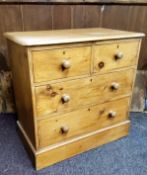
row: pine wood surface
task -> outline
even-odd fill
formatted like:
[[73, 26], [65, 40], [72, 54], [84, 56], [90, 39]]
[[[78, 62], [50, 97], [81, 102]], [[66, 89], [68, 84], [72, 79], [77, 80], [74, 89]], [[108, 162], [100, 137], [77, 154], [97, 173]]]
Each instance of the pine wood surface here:
[[27, 134], [33, 145], [36, 146], [35, 131], [34, 119], [33, 112], [32, 92], [30, 77], [29, 62], [28, 64], [27, 55], [27, 51], [22, 47], [14, 43], [8, 42], [9, 53], [11, 62], [12, 73], [13, 79], [13, 84], [14, 90], [15, 100], [17, 111], [19, 117], [19, 121], [25, 130], [25, 131]]
[[[69, 113], [64, 113], [59, 115], [53, 116], [48, 116], [47, 118], [38, 121], [38, 132], [39, 148], [45, 147], [56, 143], [65, 141], [73, 137], [76, 137], [86, 133], [94, 131], [117, 123], [122, 122], [128, 119], [128, 113], [130, 97], [122, 99], [120, 99], [115, 101], [97, 105], [79, 109], [71, 112]], [[61, 128], [63, 127], [68, 127], [69, 130], [66, 134], [62, 133]], [[109, 115], [112, 111], [116, 113], [116, 116], [111, 118]]]
[[[70, 81], [62, 82], [53, 84], [49, 84], [45, 86], [40, 86], [35, 88], [35, 95], [36, 113], [38, 118], [48, 114], [55, 113], [59, 113], [68, 112], [72, 110], [93, 104], [103, 103], [109, 101], [125, 96], [129, 96], [131, 94], [132, 90], [133, 81], [134, 69], [130, 69], [122, 71], [107, 74], [94, 76], [86, 78], [72, 80]], [[67, 103], [62, 103], [61, 99], [64, 94], [68, 94], [70, 96], [71, 100]], [[118, 83], [120, 87], [118, 90], [111, 90], [111, 86], [114, 82]], [[102, 95], [103, 93], [103, 97], [102, 99]]]
[[128, 135], [130, 123], [129, 121], [125, 121], [125, 122], [120, 123], [111, 127], [103, 128], [105, 129], [98, 130], [92, 133], [90, 133], [73, 141], [71, 139], [71, 142], [64, 143], [60, 146], [48, 148], [42, 151], [41, 152], [40, 150], [36, 156], [36, 169], [38, 170], [53, 164], [56, 162], [66, 159], [75, 155], [96, 147], [110, 142]]
[[135, 38], [139, 37], [139, 38], [144, 36], [144, 34], [143, 33], [127, 32], [109, 29], [97, 28], [91, 28], [93, 29], [88, 28], [86, 29], [77, 29], [71, 30], [73, 29], [67, 30], [69, 29], [63, 30], [44, 31], [26, 32], [21, 32], [5, 33], [5, 37], [14, 42], [21, 45], [25, 46], [48, 45], [64, 43], [71, 43], [89, 41], [97, 41], [113, 39], [129, 38], [133, 37]]
[[[127, 40], [119, 41], [115, 40], [115, 41], [103, 43], [98, 43], [98, 44], [94, 46], [93, 50], [94, 68], [94, 72], [105, 72], [116, 69], [133, 65], [136, 65], [138, 60], [139, 59], [135, 59], [138, 58], [138, 51], [140, 43], [140, 41], [138, 40]], [[123, 55], [124, 56], [120, 59], [115, 58], [115, 55], [119, 53], [122, 53]], [[99, 66], [101, 65], [102, 62], [104, 65], [103, 67]]]
[[[32, 66], [34, 78], [34, 82], [39, 82], [59, 79], [69, 77], [85, 75], [90, 75], [91, 55], [91, 47], [88, 46], [82, 47], [75, 46], [70, 48], [67, 47], [52, 49], [49, 48], [44, 50], [38, 50], [32, 51], [32, 62], [33, 68]], [[64, 69], [62, 68], [62, 64], [64, 61], [68, 61], [70, 63], [71, 67], [68, 69]], [[79, 66], [79, 70], [78, 68]]]
[[[129, 120], [128, 116], [132, 92], [139, 53], [140, 43], [143, 34], [133, 33], [128, 37], [129, 31], [122, 36], [122, 31], [108, 30], [114, 34], [114, 37], [107, 37], [105, 33], [99, 33], [108, 39], [107, 42], [92, 37], [93, 41], [89, 43], [89, 33], [82, 35], [83, 31], [88, 31], [85, 29], [78, 29], [73, 32], [71, 39], [74, 40], [74, 33], [77, 38], [77, 31], [80, 36], [81, 42], [64, 44], [64, 39], [68, 36], [63, 36], [63, 43], [56, 44], [51, 41], [46, 45], [24, 46], [14, 41], [8, 37], [8, 44], [11, 61], [13, 79], [16, 103], [18, 112], [18, 126], [27, 144], [33, 155], [36, 169], [40, 169], [57, 162], [95, 147], [122, 137], [128, 135], [129, 124]], [[74, 65], [78, 62], [73, 71], [70, 76], [63, 76], [60, 69], [56, 70], [56, 66], [61, 68], [61, 63], [65, 54], [72, 58]], [[109, 65], [103, 72], [95, 71], [95, 63], [99, 64], [99, 60], [95, 60], [98, 54], [98, 58], [104, 57], [104, 61]], [[43, 77], [48, 71], [48, 65], [53, 67], [50, 71], [50, 75]], [[119, 61], [114, 59], [116, 56], [116, 51], [119, 51]], [[42, 77], [33, 79], [39, 73]], [[100, 31], [103, 29], [94, 29], [90, 31]], [[119, 65], [114, 66], [114, 60]], [[51, 32], [53, 34], [52, 39], [55, 37], [54, 32]], [[46, 34], [50, 37], [49, 30]], [[126, 64], [123, 59], [128, 59]], [[112, 59], [106, 59], [107, 55]], [[41, 64], [44, 68], [38, 68]], [[84, 43], [83, 37], [87, 39]], [[101, 46], [105, 47], [104, 52]], [[108, 31], [106, 28], [102, 31]], [[83, 77], [83, 69], [85, 73]], [[88, 63], [85, 64], [85, 59]], [[80, 57], [81, 61], [78, 63]], [[12, 36], [14, 34], [8, 34]]]

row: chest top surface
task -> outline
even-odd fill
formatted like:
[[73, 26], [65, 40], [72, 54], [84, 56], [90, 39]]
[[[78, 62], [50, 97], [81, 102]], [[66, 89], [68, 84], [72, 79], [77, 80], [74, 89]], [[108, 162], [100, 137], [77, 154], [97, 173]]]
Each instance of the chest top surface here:
[[143, 33], [139, 33], [131, 32], [116, 30], [101, 28], [88, 28], [86, 29], [78, 29], [58, 30], [42, 31], [22, 32], [9, 32], [5, 33], [5, 37], [10, 40], [20, 45], [25, 46], [30, 46], [45, 45], [62, 44], [80, 42], [101, 41], [114, 39], [133, 38], [143, 37], [144, 35]]

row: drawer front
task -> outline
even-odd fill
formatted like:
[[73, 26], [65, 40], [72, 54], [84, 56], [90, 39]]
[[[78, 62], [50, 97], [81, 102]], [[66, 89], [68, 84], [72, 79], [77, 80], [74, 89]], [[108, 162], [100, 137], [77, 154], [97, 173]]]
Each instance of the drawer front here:
[[[86, 136], [81, 137], [76, 139], [76, 140], [71, 142], [69, 141], [58, 146], [53, 147], [46, 149], [47, 150], [36, 155], [36, 166], [38, 170], [40, 169], [61, 161], [76, 155], [97, 147], [116, 140], [128, 135], [130, 126], [130, 122], [128, 121], [124, 121], [126, 122], [123, 122], [101, 130], [98, 130]], [[113, 150], [112, 148], [111, 151]]]
[[82, 46], [84, 47], [63, 48], [54, 49], [40, 50], [32, 51], [32, 60], [33, 70], [34, 82], [38, 82], [52, 80], [69, 77], [83, 75], [89, 74], [90, 72], [90, 67], [91, 51], [91, 47], [87, 46]]
[[122, 96], [126, 95], [130, 95], [132, 88], [134, 69], [126, 69], [128, 70], [119, 71], [112, 73], [102, 75], [98, 75], [86, 78], [77, 79], [59, 83], [49, 84], [45, 86], [40, 86], [35, 88], [35, 101], [36, 107], [37, 117], [48, 114], [52, 113], [65, 112], [71, 111], [81, 107], [84, 106], [92, 105], [113, 100]]
[[102, 43], [94, 46], [93, 50], [94, 64], [94, 72], [105, 72], [109, 71], [113, 69], [122, 68], [120, 67], [125, 67], [137, 64], [138, 57], [139, 41], [139, 40], [130, 40], [126, 41], [115, 41], [107, 43]]
[[122, 99], [115, 101], [111, 102], [86, 108], [77, 110], [72, 112], [63, 114], [46, 119], [45, 119], [38, 121], [38, 132], [39, 148], [43, 147], [48, 146], [55, 143], [67, 140], [68, 139], [82, 134], [91, 132], [96, 130], [102, 128], [121, 122], [127, 120], [128, 115], [129, 99], [130, 98], [124, 98], [126, 99]]

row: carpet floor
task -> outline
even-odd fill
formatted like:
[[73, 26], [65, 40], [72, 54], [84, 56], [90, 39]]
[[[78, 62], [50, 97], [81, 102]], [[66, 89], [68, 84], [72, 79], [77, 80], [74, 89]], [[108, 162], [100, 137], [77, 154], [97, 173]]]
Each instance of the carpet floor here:
[[131, 116], [132, 124], [131, 131], [128, 137], [119, 140], [102, 146], [64, 161], [39, 171], [35, 171], [29, 158], [27, 154], [17, 133], [16, 129], [15, 116], [11, 115], [0, 115], [0, 175], [147, 175], [147, 114], [137, 113], [132, 113]]

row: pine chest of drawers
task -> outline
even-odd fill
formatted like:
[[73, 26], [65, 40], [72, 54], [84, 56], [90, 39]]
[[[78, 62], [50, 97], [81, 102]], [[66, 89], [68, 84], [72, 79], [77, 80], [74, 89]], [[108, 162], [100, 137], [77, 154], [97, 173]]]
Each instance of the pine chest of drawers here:
[[5, 33], [8, 40], [8, 46], [12, 72], [16, 104], [18, 115], [18, 125], [21, 135], [30, 154], [34, 160], [36, 169], [40, 169], [90, 149], [115, 140], [127, 135], [129, 131], [130, 122], [128, 116], [130, 103], [140, 47], [141, 41], [143, 34], [98, 28], [90, 29], [59, 30], [51, 31], [27, 32]]

